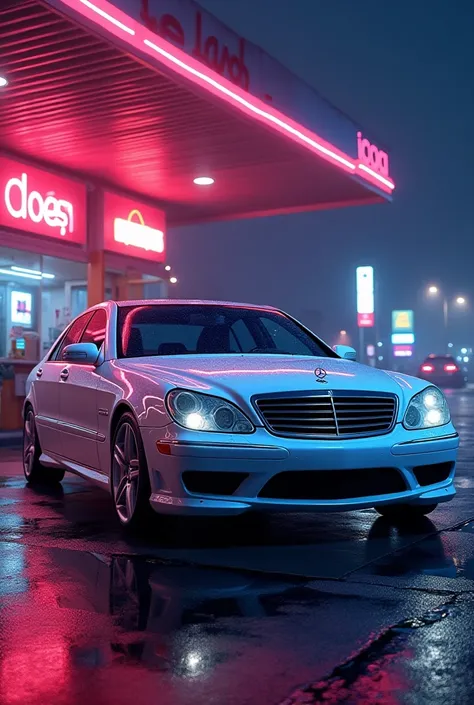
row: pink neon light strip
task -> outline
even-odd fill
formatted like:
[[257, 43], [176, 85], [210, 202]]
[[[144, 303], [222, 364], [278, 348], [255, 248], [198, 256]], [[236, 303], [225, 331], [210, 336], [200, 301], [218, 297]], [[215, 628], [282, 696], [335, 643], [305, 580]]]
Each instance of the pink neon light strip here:
[[238, 103], [250, 111], [283, 129], [331, 159], [341, 164], [347, 168], [353, 170], [355, 169], [355, 164], [346, 157], [341, 156], [321, 143], [311, 138], [278, 117], [258, 107], [247, 99], [239, 95], [235, 90], [231, 90], [208, 74], [196, 69], [189, 65], [148, 39], [144, 39], [144, 44], [185, 71], [211, 86], [232, 100]]
[[375, 179], [379, 181], [392, 191], [395, 187], [395, 184], [393, 182], [379, 174], [365, 165], [366, 164], [359, 163], [358, 168], [371, 175]]
[[[224, 98], [230, 103], [267, 125], [271, 125], [297, 142], [302, 143], [330, 162], [350, 173], [355, 173], [357, 168], [363, 172], [359, 175], [388, 193], [396, 187], [392, 182], [354, 159], [294, 121], [240, 89], [225, 78], [220, 76], [180, 50], [151, 32], [106, 0], [59, 0], [60, 4], [65, 4], [136, 48], [156, 58], [157, 53], [165, 65], [217, 95]], [[123, 32], [129, 36], [124, 37]]]
[[111, 15], [103, 10], [93, 3], [88, 0], [80, 0], [81, 3], [98, 14], [105, 19], [124, 31], [131, 35], [135, 35], [135, 30], [134, 30], [123, 23], [116, 19]]

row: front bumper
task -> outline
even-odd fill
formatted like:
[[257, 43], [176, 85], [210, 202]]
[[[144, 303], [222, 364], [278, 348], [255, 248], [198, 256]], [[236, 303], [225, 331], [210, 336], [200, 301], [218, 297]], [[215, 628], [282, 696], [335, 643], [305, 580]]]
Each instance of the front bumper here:
[[[343, 440], [320, 440], [277, 438], [260, 427], [250, 437], [188, 432], [173, 425], [164, 429], [142, 429], [152, 488], [151, 504], [157, 512], [193, 515], [231, 515], [253, 510], [270, 512], [345, 511], [396, 503], [433, 504], [451, 500], [455, 495], [454, 482], [455, 465], [459, 440], [451, 423], [441, 429], [415, 432], [406, 431], [399, 423], [390, 434], [375, 437]], [[364, 496], [341, 496], [334, 499], [270, 497], [260, 496], [271, 479], [281, 473], [331, 471], [331, 475], [344, 470], [346, 479], [350, 471], [371, 470], [375, 473], [382, 473], [388, 469], [401, 476], [405, 490], [380, 493], [364, 492]], [[200, 473], [241, 473], [246, 476], [230, 494], [219, 494], [210, 487], [203, 492], [190, 491], [183, 480], [183, 473]], [[431, 483], [429, 476], [420, 484], [416, 474], [422, 466], [442, 466], [448, 468], [445, 479]]]

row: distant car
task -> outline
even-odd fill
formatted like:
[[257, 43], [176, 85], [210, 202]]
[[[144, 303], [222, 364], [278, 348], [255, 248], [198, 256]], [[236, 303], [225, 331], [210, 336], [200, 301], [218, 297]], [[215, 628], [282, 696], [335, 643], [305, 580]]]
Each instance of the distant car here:
[[466, 383], [465, 373], [452, 355], [440, 355], [430, 354], [424, 361], [420, 367], [419, 373], [419, 377], [440, 387], [447, 388], [463, 388]]
[[216, 302], [151, 300], [105, 303], [92, 308], [74, 320], [29, 376], [24, 411], [24, 471], [28, 483], [59, 482], [67, 469], [109, 489], [119, 521], [127, 527], [141, 522], [154, 512], [171, 514], [234, 515], [252, 510], [290, 512], [313, 511], [343, 511], [373, 507], [381, 514], [406, 520], [426, 514], [455, 495], [454, 478], [458, 441], [445, 397], [439, 389], [416, 378], [376, 369], [356, 363], [354, 350], [343, 345], [333, 349], [291, 317], [276, 308]]

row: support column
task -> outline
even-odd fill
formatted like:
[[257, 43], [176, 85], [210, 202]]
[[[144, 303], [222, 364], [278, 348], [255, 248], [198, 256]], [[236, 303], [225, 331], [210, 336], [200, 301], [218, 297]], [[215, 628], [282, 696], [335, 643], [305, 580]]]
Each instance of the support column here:
[[140, 272], [133, 269], [129, 271], [129, 299], [135, 299], [140, 300], [144, 298], [144, 286], [142, 276]]
[[89, 253], [88, 274], [88, 306], [92, 306], [105, 300], [105, 275], [104, 252], [96, 250]]

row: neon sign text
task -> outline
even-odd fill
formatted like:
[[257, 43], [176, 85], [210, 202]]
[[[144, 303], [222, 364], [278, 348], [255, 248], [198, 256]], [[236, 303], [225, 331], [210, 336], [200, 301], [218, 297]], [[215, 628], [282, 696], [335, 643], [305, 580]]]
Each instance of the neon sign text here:
[[183, 25], [176, 17], [168, 13], [158, 16], [151, 15], [149, 7], [149, 0], [142, 0], [140, 18], [148, 29], [186, 51], [220, 75], [225, 76], [236, 85], [248, 91], [250, 79], [249, 71], [245, 63], [245, 39], [238, 37], [238, 52], [234, 53], [217, 37], [213, 35], [207, 36], [203, 29], [203, 14], [197, 10], [194, 20], [194, 32], [193, 43], [189, 42]]
[[[160, 230], [146, 226], [142, 215], [139, 210], [135, 209], [129, 213], [128, 219], [114, 218], [114, 241], [129, 246], [131, 245], [147, 251], [155, 252], [160, 254], [164, 252], [164, 232]], [[139, 222], [135, 222], [131, 219], [135, 216]]]
[[389, 178], [389, 159], [387, 153], [378, 149], [375, 145], [370, 143], [368, 139], [363, 137], [362, 132], [357, 132], [358, 154], [358, 159], [367, 167], [384, 177]]
[[36, 190], [28, 191], [28, 173], [23, 172], [20, 178], [16, 177], [11, 178], [7, 181], [4, 192], [4, 199], [6, 208], [11, 217], [17, 219], [30, 220], [36, 224], [45, 223], [48, 227], [59, 230], [61, 236], [65, 236], [67, 232], [74, 233], [74, 211], [73, 206], [69, 201], [56, 197], [54, 191], [48, 191], [44, 197]]

